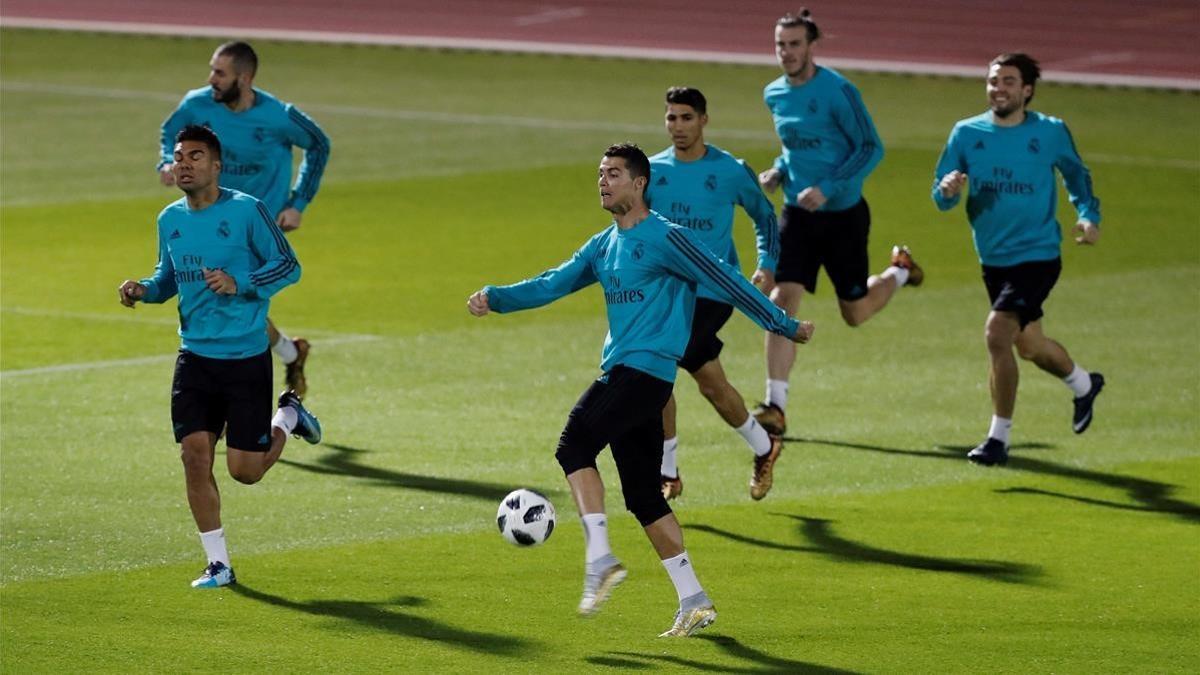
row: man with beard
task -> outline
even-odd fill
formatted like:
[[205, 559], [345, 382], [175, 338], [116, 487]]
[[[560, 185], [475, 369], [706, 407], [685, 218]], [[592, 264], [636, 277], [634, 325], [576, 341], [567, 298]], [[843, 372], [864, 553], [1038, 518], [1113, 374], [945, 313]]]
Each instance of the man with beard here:
[[[921, 285], [924, 275], [906, 246], [893, 247], [890, 266], [876, 275], [869, 275], [868, 240], [871, 221], [869, 207], [863, 196], [863, 182], [883, 157], [883, 146], [857, 88], [837, 71], [815, 64], [812, 50], [822, 34], [807, 8], [778, 19], [775, 31], [776, 54], [783, 74], [764, 88], [764, 97], [783, 147], [773, 167], [761, 173], [758, 180], [769, 193], [782, 186], [785, 198], [780, 223], [781, 250], [771, 300], [794, 316], [804, 293], [815, 293], [819, 270], [824, 267], [833, 285], [842, 318], [851, 327], [862, 324], [884, 308], [900, 287]], [[771, 434], [782, 435], [786, 430], [785, 413], [790, 373], [797, 354], [793, 343], [768, 333], [765, 342], [767, 368], [766, 401], [754, 410], [755, 417]]]
[[967, 454], [970, 461], [984, 465], [1004, 464], [1008, 457], [1009, 436], [1018, 388], [1018, 366], [1014, 353], [1063, 380], [1074, 394], [1073, 431], [1082, 434], [1092, 422], [1094, 400], [1106, 382], [1100, 373], [1089, 373], [1073, 361], [1063, 346], [1042, 332], [1042, 306], [1061, 273], [1061, 227], [1056, 218], [1055, 168], [1061, 174], [1077, 214], [1075, 243], [1092, 246], [1099, 240], [1100, 202], [1093, 192], [1090, 173], [1078, 153], [1064, 121], [1029, 109], [1040, 72], [1039, 63], [1024, 53], [998, 55], [991, 63], [986, 82], [989, 111], [956, 123], [937, 165], [931, 196], [941, 211], [956, 206], [970, 177], [966, 208], [992, 309], [984, 327], [990, 362], [990, 387], [994, 413], [987, 439]]
[[[330, 152], [330, 141], [315, 122], [292, 104], [280, 101], [269, 93], [252, 87], [258, 64], [257, 55], [248, 43], [235, 41], [220, 45], [212, 56], [207, 86], [188, 92], [174, 112], [164, 121], [161, 131], [161, 160], [158, 167], [163, 185], [175, 185], [171, 169], [176, 134], [187, 125], [208, 126], [221, 138], [224, 151], [224, 167], [220, 179], [220, 186], [238, 190], [261, 200], [268, 207], [281, 231], [288, 232], [300, 228], [303, 210], [315, 198]], [[304, 368], [309, 350], [308, 340], [285, 336], [268, 318], [267, 327], [270, 346], [285, 365], [287, 386], [303, 398], [307, 390]], [[294, 185], [291, 180], [294, 145], [305, 150]]]

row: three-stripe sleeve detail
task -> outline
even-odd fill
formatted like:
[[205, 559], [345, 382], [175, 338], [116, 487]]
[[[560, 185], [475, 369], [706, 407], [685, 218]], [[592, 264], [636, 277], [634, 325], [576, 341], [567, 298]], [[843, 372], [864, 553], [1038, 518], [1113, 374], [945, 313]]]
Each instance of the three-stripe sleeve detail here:
[[291, 273], [298, 263], [289, 245], [265, 206], [262, 202], [256, 202], [257, 211], [262, 218], [267, 229], [271, 234], [278, 250], [282, 255], [284, 260], [269, 270], [251, 273], [250, 280], [257, 286], [263, 286], [283, 278]]
[[679, 232], [672, 230], [667, 233], [667, 240], [686, 258], [695, 265], [711, 284], [719, 287], [735, 300], [744, 311], [757, 317], [762, 325], [767, 326], [775, 325], [769, 312], [756, 302], [753, 297], [726, 276], [715, 262]]
[[314, 122], [298, 109], [293, 107], [288, 109], [288, 114], [291, 121], [311, 136], [315, 143], [316, 156], [312, 166], [307, 166], [305, 179], [297, 189], [299, 196], [310, 201], [314, 198], [318, 183], [323, 173], [330, 152], [328, 143], [324, 134]]

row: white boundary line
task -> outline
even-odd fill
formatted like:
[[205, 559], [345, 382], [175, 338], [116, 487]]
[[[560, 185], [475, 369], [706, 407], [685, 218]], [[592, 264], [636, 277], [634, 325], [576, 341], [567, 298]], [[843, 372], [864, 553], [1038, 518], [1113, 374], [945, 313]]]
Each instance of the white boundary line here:
[[[0, 16], [0, 27], [111, 33], [220, 38], [239, 37], [254, 39], [452, 49], [677, 61], [690, 61], [752, 65], [776, 65], [773, 54], [742, 53], [699, 50], [666, 49], [526, 41], [403, 35], [388, 35], [346, 32], [236, 27], [232, 26], [178, 26], [155, 23], [69, 20]], [[1048, 70], [1043, 72], [1043, 80], [1079, 84], [1200, 91], [1200, 78], [1145, 76]], [[834, 68], [865, 71], [983, 78], [985, 68], [980, 65], [962, 65], [852, 58], [822, 58], [822, 62]]]

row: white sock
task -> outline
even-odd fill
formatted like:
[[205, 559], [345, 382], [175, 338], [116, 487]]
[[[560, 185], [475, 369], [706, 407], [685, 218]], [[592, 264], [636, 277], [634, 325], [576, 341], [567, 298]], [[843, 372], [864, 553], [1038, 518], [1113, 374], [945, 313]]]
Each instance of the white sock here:
[[997, 416], [993, 416], [988, 434], [989, 438], [994, 438], [1004, 443], [1007, 448], [1009, 444], [1010, 431], [1012, 426], [1012, 420], [1008, 418], [1002, 418]]
[[748, 443], [754, 454], [761, 457], [767, 455], [771, 449], [771, 440], [769, 435], [765, 429], [756, 420], [753, 415], [749, 415], [747, 421], [741, 426], [735, 429]]
[[884, 278], [892, 277], [896, 282], [898, 287], [903, 287], [906, 283], [910, 274], [909, 270], [898, 266], [889, 266], [880, 276]]
[[281, 360], [285, 364], [289, 364], [295, 361], [298, 357], [298, 352], [292, 339], [280, 332], [278, 340], [272, 345], [271, 349]]
[[694, 570], [686, 551], [674, 557], [661, 561], [675, 587], [680, 601], [703, 591]]
[[272, 427], [276, 427], [281, 429], [287, 434], [291, 434], [298, 422], [298, 416], [296, 411], [291, 405], [280, 407], [275, 414], [272, 420]]
[[661, 475], [673, 478], [678, 478], [678, 470], [676, 460], [676, 452], [678, 444], [678, 438], [673, 438], [664, 440], [663, 447], [663, 458], [661, 468]]
[[1075, 363], [1073, 371], [1067, 377], [1063, 378], [1064, 383], [1072, 390], [1076, 398], [1084, 396], [1090, 392], [1092, 385], [1090, 374]]
[[606, 555], [611, 555], [611, 549], [609, 544], [607, 528], [607, 518], [605, 513], [584, 514], [581, 518], [583, 525], [586, 545], [585, 562], [591, 563]]
[[767, 403], [777, 405], [781, 410], [786, 409], [788, 394], [788, 382], [785, 380], [779, 380], [767, 379]]
[[201, 532], [199, 536], [209, 562], [221, 562], [227, 566], [231, 565], [230, 564], [223, 528], [219, 528], [208, 532]]

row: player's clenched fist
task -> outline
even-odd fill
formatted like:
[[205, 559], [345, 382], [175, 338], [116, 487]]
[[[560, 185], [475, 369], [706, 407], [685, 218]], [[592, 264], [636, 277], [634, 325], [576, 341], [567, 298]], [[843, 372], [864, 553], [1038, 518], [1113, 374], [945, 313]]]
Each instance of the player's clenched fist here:
[[136, 302], [140, 300], [144, 297], [146, 290], [145, 286], [136, 281], [130, 280], [126, 280], [118, 287], [119, 299], [122, 305], [130, 308], [134, 307]]
[[475, 316], [480, 317], [490, 312], [487, 293], [481, 290], [471, 295], [468, 301], [467, 306], [470, 313]]
[[810, 321], [801, 321], [797, 330], [791, 338], [794, 342], [801, 344], [807, 343], [811, 338], [815, 329], [814, 324]]

